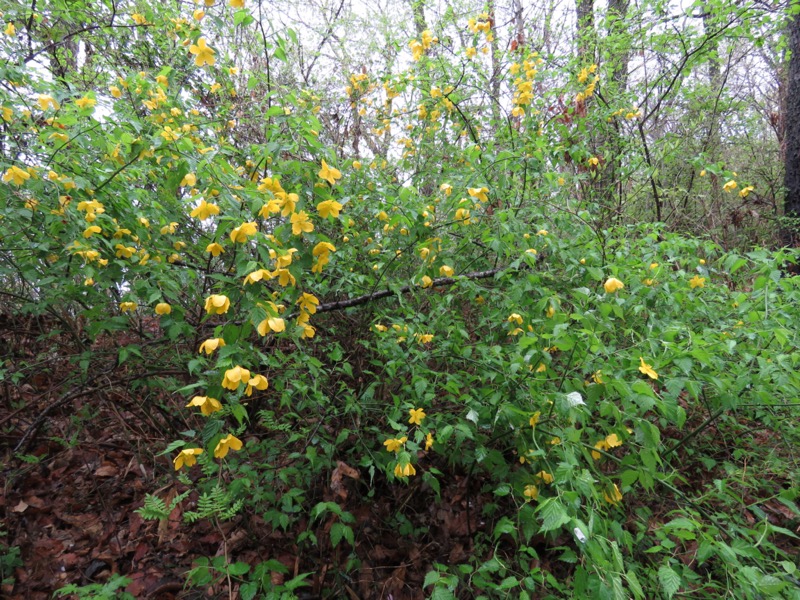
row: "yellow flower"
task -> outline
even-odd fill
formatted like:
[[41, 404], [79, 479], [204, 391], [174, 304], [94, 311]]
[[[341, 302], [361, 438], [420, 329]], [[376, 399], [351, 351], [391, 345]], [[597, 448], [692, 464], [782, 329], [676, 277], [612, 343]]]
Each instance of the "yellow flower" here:
[[588, 164], [593, 167], [596, 167], [599, 163], [599, 159], [596, 157], [590, 157], [588, 160]]
[[204, 341], [200, 346], [198, 352], [201, 353], [205, 352], [207, 356], [210, 355], [217, 349], [226, 346], [225, 342], [223, 338], [211, 338]]
[[737, 182], [733, 180], [728, 180], [723, 186], [724, 191], [729, 192], [737, 188]]
[[381, 211], [376, 215], [378, 220], [382, 221], [386, 221], [389, 219], [388, 215], [385, 211]]
[[548, 318], [552, 318], [554, 316], [555, 312], [555, 308], [551, 305], [547, 307], [546, 311], [546, 315]]
[[699, 174], [701, 177], [705, 177], [707, 173], [705, 169], [702, 169]]
[[205, 309], [208, 314], [226, 314], [230, 306], [230, 301], [228, 297], [224, 295], [210, 295], [205, 302]]
[[170, 304], [162, 302], [157, 304], [154, 310], [156, 314], [161, 315], [167, 315], [172, 312], [172, 308]]
[[259, 335], [266, 336], [271, 331], [278, 333], [285, 331], [285, 319], [278, 317], [269, 317], [260, 322], [257, 328]]
[[293, 235], [302, 235], [302, 233], [309, 233], [313, 231], [314, 227], [313, 223], [310, 221], [309, 216], [305, 211], [301, 211], [298, 213], [291, 214], [290, 220], [292, 227], [292, 231]]
[[263, 279], [268, 280], [272, 278], [272, 274], [268, 270], [264, 269], [259, 269], [252, 272], [247, 275], [244, 280], [244, 285], [253, 284]]
[[119, 306], [121, 312], [134, 312], [138, 306], [136, 302], [132, 302], [121, 302]]
[[52, 96], [48, 95], [38, 95], [38, 104], [40, 108], [44, 111], [50, 108], [57, 110], [60, 108], [58, 103]]
[[423, 334], [417, 333], [415, 335], [419, 343], [422, 344], [430, 343], [433, 339], [434, 338], [434, 334]]
[[416, 425], [421, 425], [422, 421], [425, 419], [426, 415], [423, 408], [417, 409], [410, 409], [409, 414], [410, 414], [409, 423]]
[[468, 194], [473, 197], [480, 201], [485, 202], [489, 201], [487, 195], [489, 191], [487, 187], [482, 187], [480, 188], [468, 188]]
[[402, 448], [403, 444], [405, 444], [407, 440], [407, 436], [404, 436], [398, 439], [389, 439], [383, 442], [387, 451], [392, 452], [399, 452]]
[[705, 279], [705, 278], [695, 275], [689, 282], [690, 288], [694, 289], [695, 288], [700, 287], [704, 287]]
[[362, 165], [360, 161], [356, 160], [354, 161], [353, 161], [352, 165], [355, 170], [360, 170]]
[[529, 423], [531, 427], [535, 427], [538, 423], [540, 419], [541, 414], [539, 410], [532, 415], [532, 416], [529, 421]]
[[229, 434], [218, 442], [217, 446], [215, 447], [214, 454], [215, 458], [223, 459], [227, 455], [230, 449], [238, 451], [242, 448], [243, 442], [231, 434]]
[[451, 267], [446, 265], [442, 265], [439, 270], [439, 274], [442, 276], [449, 277], [453, 276], [455, 270]]
[[87, 239], [91, 237], [92, 235], [96, 233], [100, 233], [102, 231], [100, 227], [95, 225], [93, 225], [86, 228], [83, 233], [83, 237]]
[[182, 179], [179, 185], [182, 187], [192, 187], [196, 185], [197, 179], [195, 173], [187, 173]]
[[428, 288], [432, 286], [433, 282], [431, 278], [426, 275], [422, 277], [421, 282], [421, 287], [426, 288]]
[[207, 46], [205, 37], [201, 37], [196, 45], [192, 44], [190, 47], [190, 53], [196, 55], [195, 62], [196, 66], [201, 67], [206, 64], [211, 65], [215, 65], [214, 50]]
[[300, 305], [301, 310], [305, 311], [310, 314], [315, 314], [317, 310], [317, 306], [319, 305], [319, 299], [313, 295], [308, 293], [303, 293], [296, 303]]
[[258, 390], [262, 391], [268, 389], [268, 382], [267, 378], [262, 375], [258, 374], [252, 377], [248, 383], [245, 392], [248, 397], [252, 395], [253, 390]]
[[4, 34], [9, 37], [11, 37], [15, 36], [16, 30], [14, 25], [13, 22], [8, 22], [4, 31]]
[[593, 382], [597, 384], [601, 384], [605, 383], [603, 379], [602, 378], [602, 372], [603, 371], [599, 370], [592, 375]]
[[220, 255], [220, 254], [224, 252], [224, 248], [220, 244], [216, 243], [212, 243], [207, 246], [205, 251], [212, 254], [212, 256], [216, 257]]
[[658, 379], [658, 374], [653, 370], [652, 366], [646, 363], [645, 362], [643, 357], [640, 357], [640, 364], [639, 371], [644, 374], [648, 376], [652, 379]]
[[515, 323], [519, 325], [523, 324], [523, 320], [522, 316], [517, 313], [513, 313], [506, 319], [510, 323]]
[[332, 200], [327, 200], [322, 202], [317, 205], [317, 210], [322, 218], [326, 218], [329, 216], [336, 218], [340, 215], [339, 214], [343, 207], [339, 202]]
[[223, 377], [222, 387], [233, 391], [237, 390], [240, 384], [244, 383], [245, 384], [250, 380], [251, 376], [250, 371], [237, 365], [231, 369], [225, 371], [224, 378]]
[[174, 465], [176, 471], [184, 466], [191, 467], [196, 463], [196, 456], [202, 454], [204, 451], [200, 448], [187, 448], [189, 449], [184, 449], [178, 454], [174, 460]]
[[612, 448], [617, 447], [622, 445], [622, 442], [615, 433], [611, 433], [605, 438], [605, 442], [608, 448]]
[[18, 186], [22, 185], [30, 178], [30, 174], [26, 171], [16, 166], [11, 166], [4, 174], [2, 177], [2, 181], [6, 183], [11, 182]]
[[93, 108], [96, 104], [96, 99], [84, 96], [82, 98], [75, 100], [75, 104], [82, 110], [89, 108]]
[[414, 467], [409, 463], [401, 466], [398, 462], [394, 470], [394, 475], [399, 478], [404, 478], [415, 475], [416, 471]]
[[465, 53], [468, 58], [472, 58], [476, 56], [476, 52], [477, 52], [475, 47], [467, 47]]
[[[440, 190], [447, 196], [449, 196], [452, 192], [453, 188], [451, 184], [447, 183], [442, 183], [439, 187]], [[486, 191], [488, 192], [488, 188]], [[480, 188], [483, 189], [485, 188]]]
[[127, 247], [123, 244], [118, 244], [115, 246], [116, 252], [116, 258], [130, 258], [137, 250], [133, 247]]
[[335, 185], [337, 179], [341, 179], [341, 172], [337, 169], [328, 166], [325, 160], [323, 158], [321, 169], [318, 174], [319, 178], [326, 180], [331, 186]]
[[198, 218], [199, 220], [203, 221], [213, 215], [218, 215], [220, 212], [220, 208], [215, 204], [206, 202], [206, 199], [201, 199], [198, 206], [190, 212], [190, 216]]
[[202, 415], [208, 416], [218, 411], [222, 410], [222, 406], [219, 400], [211, 397], [201, 396], [195, 396], [185, 407], [197, 406], [200, 407]]
[[526, 485], [523, 492], [524, 496], [528, 499], [528, 501], [536, 500], [538, 496], [538, 490], [537, 486], [533, 485]]
[[146, 19], [143, 14], [138, 13], [134, 13], [130, 16], [136, 25], [143, 25], [147, 23]]
[[754, 190], [754, 186], [746, 186], [746, 187], [741, 190], [740, 190], [739, 194], [741, 198], [746, 198], [749, 194], [751, 192]]
[[426, 451], [430, 450], [434, 443], [434, 439], [432, 434], [428, 433], [426, 436], [425, 443], [425, 451]]
[[231, 242], [238, 243], [245, 243], [248, 237], [256, 234], [257, 230], [257, 224], [254, 222], [246, 222], [232, 230], [230, 234]]
[[230, 5], [232, 8], [236, 8], [240, 9], [244, 8], [245, 4], [245, 0], [230, 0]]
[[554, 480], [553, 476], [547, 472], [543, 470], [536, 474], [535, 477], [543, 482], [547, 485], [551, 484]]
[[613, 488], [603, 494], [604, 498], [608, 503], [612, 504], [616, 504], [621, 501], [623, 497], [619, 489], [616, 484], [613, 484]]
[[193, 18], [197, 21], [201, 21], [204, 17], [206, 13], [201, 9], [196, 9], [193, 13]]
[[613, 294], [619, 290], [624, 289], [624, 284], [619, 280], [613, 277], [607, 279], [603, 286], [607, 294]]
[[[290, 285], [294, 286], [296, 284], [296, 280], [289, 270], [284, 268], [280, 268], [282, 269], [277, 269], [271, 273], [272, 277], [277, 277], [280, 285], [284, 287]], [[322, 264], [324, 260], [320, 257], [318, 264]], [[327, 257], [324, 261], [324, 264], [327, 264]], [[312, 266], [312, 272], [314, 272], [314, 268]]]

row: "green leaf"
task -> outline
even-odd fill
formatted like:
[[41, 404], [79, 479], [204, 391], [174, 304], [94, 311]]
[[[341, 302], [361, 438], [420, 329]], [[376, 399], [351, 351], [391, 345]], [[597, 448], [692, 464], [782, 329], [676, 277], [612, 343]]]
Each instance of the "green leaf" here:
[[666, 565], [662, 565], [658, 571], [658, 578], [661, 588], [666, 596], [670, 599], [677, 592], [681, 584], [680, 576], [670, 567]]
[[540, 515], [542, 524], [540, 529], [544, 532], [551, 531], [559, 528], [569, 522], [570, 518], [561, 502], [556, 498], [546, 498], [540, 505], [537, 511]]

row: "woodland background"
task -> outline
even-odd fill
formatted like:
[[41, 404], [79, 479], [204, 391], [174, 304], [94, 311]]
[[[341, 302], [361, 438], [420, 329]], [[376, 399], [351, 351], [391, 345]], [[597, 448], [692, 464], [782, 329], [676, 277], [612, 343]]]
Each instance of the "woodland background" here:
[[798, 481], [800, 320], [796, 241], [800, 198], [800, 2], [783, 0], [531, 0], [281, 1], [0, 0], [0, 172], [0, 437], [4, 453], [0, 569], [4, 597], [149, 598], [800, 598]]

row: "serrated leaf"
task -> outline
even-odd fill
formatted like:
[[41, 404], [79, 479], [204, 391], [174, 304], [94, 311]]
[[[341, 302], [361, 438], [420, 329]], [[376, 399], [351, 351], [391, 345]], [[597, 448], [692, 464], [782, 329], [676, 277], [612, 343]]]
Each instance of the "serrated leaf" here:
[[438, 571], [431, 571], [426, 574], [423, 584], [423, 588], [427, 587], [434, 584], [439, 581], [441, 577]]
[[559, 500], [555, 498], [547, 498], [540, 506], [538, 511], [541, 517], [542, 522], [541, 529], [543, 532], [550, 531], [557, 529], [570, 521], [570, 518], [565, 509]]
[[666, 565], [662, 565], [658, 571], [658, 579], [662, 589], [667, 598], [671, 598], [677, 592], [680, 587], [681, 581], [680, 576], [670, 567]]

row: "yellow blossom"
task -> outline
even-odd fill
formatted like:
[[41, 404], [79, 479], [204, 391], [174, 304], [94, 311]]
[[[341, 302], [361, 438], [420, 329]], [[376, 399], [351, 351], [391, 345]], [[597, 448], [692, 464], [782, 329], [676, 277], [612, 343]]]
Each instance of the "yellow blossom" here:
[[613, 483], [613, 488], [603, 494], [605, 501], [611, 504], [616, 504], [621, 501], [623, 497], [617, 485]]
[[230, 301], [228, 297], [224, 295], [210, 295], [205, 302], [205, 309], [208, 314], [226, 314], [230, 306]]
[[119, 306], [121, 312], [135, 312], [138, 306], [136, 302], [128, 301], [126, 302], [121, 302]]
[[38, 95], [38, 104], [40, 108], [44, 111], [50, 108], [57, 110], [60, 108], [58, 103], [52, 96], [48, 95]]
[[314, 295], [307, 293], [303, 293], [296, 303], [300, 305], [301, 310], [305, 311], [310, 314], [315, 314], [317, 310], [317, 306], [319, 305], [319, 300]]
[[605, 438], [605, 442], [608, 448], [612, 448], [617, 447], [622, 445], [622, 442], [616, 434], [612, 433]]
[[193, 13], [193, 18], [197, 21], [201, 21], [204, 17], [206, 13], [201, 9], [196, 9]]
[[538, 496], [538, 490], [537, 486], [533, 485], [526, 485], [524, 489], [523, 494], [527, 499], [529, 501], [536, 500]]
[[404, 436], [398, 439], [389, 439], [383, 442], [387, 451], [392, 452], [399, 452], [407, 440], [407, 436]]
[[22, 185], [30, 178], [30, 174], [26, 171], [16, 166], [11, 166], [4, 174], [1, 180], [5, 183], [11, 182], [18, 186]]
[[409, 423], [416, 425], [420, 425], [424, 419], [425, 419], [426, 415], [423, 408], [417, 409], [410, 409], [409, 414], [410, 414]]
[[409, 463], [401, 466], [398, 462], [394, 470], [394, 475], [399, 478], [404, 478], [415, 475], [416, 471], [414, 467]]
[[699, 287], [704, 287], [705, 282], [705, 278], [698, 276], [700, 275], [696, 275], [690, 279], [689, 284], [692, 289]]
[[728, 180], [723, 186], [724, 191], [729, 192], [737, 188], [737, 182], [734, 180]]
[[214, 50], [207, 46], [205, 37], [200, 37], [196, 45], [192, 44], [190, 47], [190, 53], [196, 55], [195, 62], [196, 66], [201, 67], [206, 64], [211, 65], [215, 65]]
[[145, 16], [139, 13], [134, 13], [130, 16], [136, 25], [143, 25], [147, 24], [147, 20], [146, 20]]
[[176, 471], [184, 466], [191, 467], [196, 463], [196, 456], [203, 453], [203, 449], [199, 448], [187, 448], [189, 449], [184, 449], [178, 454], [174, 460], [174, 466]]
[[235, 243], [245, 243], [248, 237], [255, 235], [257, 231], [257, 224], [254, 222], [247, 222], [231, 230], [230, 237], [231, 241]]
[[489, 200], [487, 195], [489, 191], [487, 187], [481, 187], [479, 188], [468, 188], [468, 194], [473, 197], [482, 202], [486, 202]]
[[267, 281], [272, 278], [272, 274], [266, 269], [258, 269], [250, 273], [246, 276], [244, 280], [243, 285], [254, 284], [259, 281], [263, 280]]
[[4, 30], [4, 34], [9, 37], [14, 37], [16, 33], [16, 31], [15, 26], [13, 22], [8, 22], [5, 29]]
[[321, 169], [318, 174], [319, 178], [326, 180], [331, 186], [335, 185], [337, 179], [341, 179], [341, 172], [337, 169], [328, 166], [324, 158], [321, 163]]
[[536, 411], [531, 417], [528, 423], [532, 426], [530, 427], [535, 427], [538, 423], [540, 419], [541, 413], [540, 411]]
[[551, 484], [554, 480], [554, 477], [549, 473], [545, 471], [541, 471], [534, 476], [540, 480], [547, 485]]
[[449, 277], [453, 276], [454, 272], [453, 268], [447, 265], [442, 265], [439, 270], [439, 274], [442, 276]]
[[433, 280], [428, 276], [426, 275], [421, 278], [421, 286], [424, 288], [428, 288], [432, 286], [433, 282]]
[[643, 357], [640, 357], [640, 364], [639, 371], [652, 379], [658, 379], [658, 374], [653, 370], [652, 366], [645, 362]]
[[222, 410], [222, 406], [219, 400], [211, 397], [201, 396], [195, 396], [185, 407], [199, 406], [203, 415], [208, 416], [218, 411]]
[[192, 187], [196, 185], [197, 179], [195, 173], [187, 173], [182, 179], [179, 185], [182, 187]]
[[339, 214], [343, 207], [339, 202], [332, 200], [327, 200], [322, 202], [317, 205], [317, 210], [322, 218], [326, 218], [329, 216], [336, 218], [340, 215]]
[[292, 231], [293, 235], [302, 235], [302, 233], [309, 233], [313, 231], [314, 227], [313, 223], [310, 221], [309, 216], [305, 211], [301, 211], [298, 213], [291, 214], [290, 220], [292, 227]]
[[608, 294], [613, 294], [619, 290], [624, 289], [624, 284], [619, 280], [613, 277], [607, 279], [604, 285], [605, 292]]
[[206, 355], [210, 355], [217, 349], [226, 346], [225, 342], [223, 338], [210, 338], [201, 343], [198, 352], [201, 353], [205, 352]]
[[238, 451], [242, 448], [243, 442], [231, 434], [229, 434], [218, 442], [217, 446], [215, 447], [214, 454], [215, 458], [221, 459], [225, 457], [230, 449]]
[[190, 212], [190, 216], [197, 218], [202, 221], [207, 219], [213, 215], [217, 215], [220, 213], [220, 209], [218, 205], [212, 203], [208, 203], [205, 199], [201, 199], [198, 206]]
[[230, 0], [230, 6], [233, 8], [241, 9], [245, 7], [245, 0]]
[[250, 380], [251, 376], [250, 371], [238, 365], [226, 371], [223, 378], [222, 387], [233, 391], [237, 390], [240, 384], [245, 384]]
[[749, 194], [751, 192], [754, 190], [754, 186], [746, 186], [746, 187], [741, 190], [740, 189], [739, 196], [742, 198], [746, 198]]
[[100, 227], [95, 225], [93, 225], [86, 228], [83, 233], [83, 237], [87, 239], [91, 237], [92, 235], [96, 233], [100, 233], [102, 231]]
[[422, 344], [430, 343], [433, 339], [434, 338], [434, 334], [423, 334], [417, 333], [415, 335], [419, 343]]
[[432, 434], [427, 432], [425, 440], [425, 451], [427, 451], [431, 449], [434, 443], [434, 439]]
[[266, 336], [270, 331], [278, 333], [285, 331], [285, 319], [278, 317], [269, 317], [260, 322], [257, 328], [259, 335]]
[[224, 248], [220, 244], [216, 243], [212, 243], [207, 246], [205, 251], [212, 254], [212, 256], [216, 257], [220, 255], [220, 254], [224, 252]]
[[522, 316], [517, 313], [513, 313], [506, 319], [510, 323], [515, 323], [519, 325], [523, 324], [523, 320]]
[[256, 390], [262, 391], [268, 389], [268, 382], [267, 378], [260, 374], [256, 374], [248, 381], [246, 390], [245, 391], [246, 396], [252, 396], [253, 391]]
[[84, 96], [82, 98], [75, 100], [75, 105], [79, 107], [82, 110], [92, 108], [96, 105], [96, 100], [93, 98]]
[[156, 314], [161, 315], [167, 315], [172, 312], [172, 308], [170, 304], [163, 302], [157, 304], [154, 310]]

